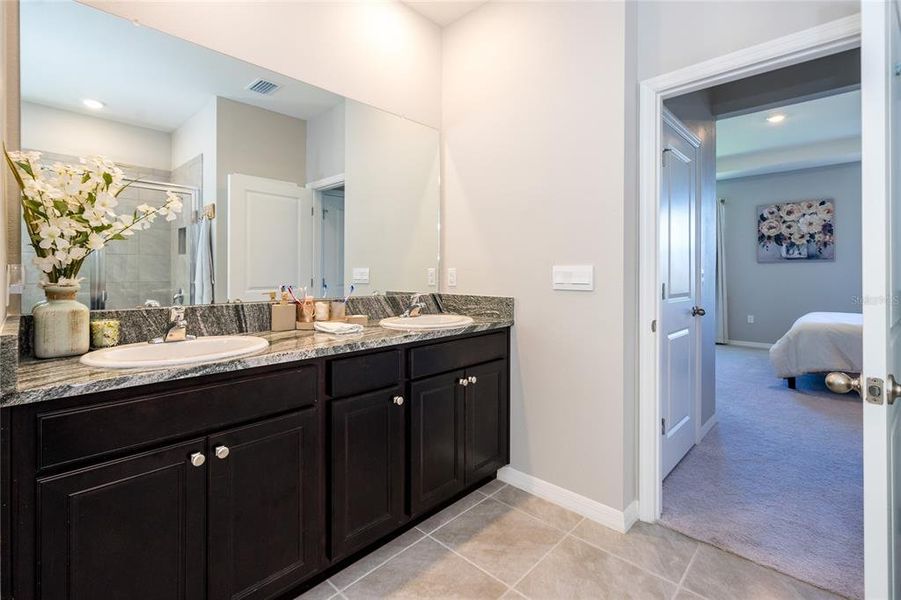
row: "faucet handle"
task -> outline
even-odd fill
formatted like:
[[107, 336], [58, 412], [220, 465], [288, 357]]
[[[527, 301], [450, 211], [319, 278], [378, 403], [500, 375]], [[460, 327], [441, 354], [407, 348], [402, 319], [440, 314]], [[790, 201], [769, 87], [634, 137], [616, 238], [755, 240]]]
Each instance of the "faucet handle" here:
[[170, 307], [169, 318], [170, 322], [179, 322], [185, 320], [185, 307], [178, 305]]

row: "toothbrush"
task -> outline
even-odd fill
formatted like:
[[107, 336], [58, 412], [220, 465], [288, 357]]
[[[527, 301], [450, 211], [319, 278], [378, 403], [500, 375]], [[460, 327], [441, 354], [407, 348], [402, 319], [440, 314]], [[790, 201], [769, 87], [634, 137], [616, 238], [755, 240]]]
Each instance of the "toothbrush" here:
[[284, 287], [286, 288], [286, 290], [292, 299], [294, 303], [299, 304], [300, 302], [294, 293], [293, 286], [288, 285]]
[[328, 297], [328, 293], [327, 292], [328, 288], [327, 284], [324, 280], [322, 286], [322, 296], [324, 299]]
[[355, 289], [354, 285], [352, 284], [351, 284], [348, 292], [344, 299], [344, 303], [346, 304], [348, 300], [353, 293]]

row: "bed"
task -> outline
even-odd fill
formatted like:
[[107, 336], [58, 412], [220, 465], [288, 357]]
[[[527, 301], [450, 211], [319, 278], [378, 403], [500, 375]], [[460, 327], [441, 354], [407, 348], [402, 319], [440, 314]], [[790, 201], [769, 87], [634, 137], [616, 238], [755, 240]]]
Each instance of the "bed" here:
[[786, 379], [789, 388], [796, 389], [796, 377], [810, 373], [819, 373], [833, 371], [842, 371], [850, 373], [860, 373], [862, 369], [862, 313], [813, 312], [804, 315], [795, 321], [789, 331], [772, 346], [769, 352], [770, 360], [778, 377]]

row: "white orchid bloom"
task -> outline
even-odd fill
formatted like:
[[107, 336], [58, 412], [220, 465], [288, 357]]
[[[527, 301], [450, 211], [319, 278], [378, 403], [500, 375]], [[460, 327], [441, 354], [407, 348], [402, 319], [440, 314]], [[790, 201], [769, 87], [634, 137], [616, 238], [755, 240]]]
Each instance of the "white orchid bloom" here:
[[86, 244], [88, 249], [93, 250], [98, 250], [104, 248], [104, 238], [100, 235], [96, 233], [91, 233], [88, 237]]
[[71, 259], [76, 260], [80, 260], [84, 258], [88, 253], [87, 249], [80, 246], [76, 246], [69, 249], [68, 254]]
[[104, 191], [97, 192], [96, 200], [94, 204], [95, 208], [103, 210], [108, 214], [112, 216], [116, 216], [113, 210], [118, 204], [118, 201], [114, 195]]
[[35, 256], [32, 260], [33, 264], [44, 273], [48, 273], [52, 271], [56, 265], [56, 259], [52, 256], [43, 257]]

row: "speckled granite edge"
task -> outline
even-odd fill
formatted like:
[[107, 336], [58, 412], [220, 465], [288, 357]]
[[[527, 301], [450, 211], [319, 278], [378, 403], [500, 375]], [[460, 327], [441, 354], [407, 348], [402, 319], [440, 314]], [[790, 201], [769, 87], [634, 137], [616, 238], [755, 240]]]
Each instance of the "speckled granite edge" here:
[[82, 365], [77, 357], [51, 360], [27, 360], [19, 364], [18, 390], [14, 393], [4, 394], [0, 403], [4, 406], [21, 405], [67, 397], [240, 370], [385, 347], [470, 333], [500, 329], [513, 326], [512, 320], [475, 318], [475, 322], [468, 327], [450, 330], [413, 332], [395, 331], [375, 326], [365, 328], [363, 333], [350, 336], [339, 336], [306, 331], [270, 332], [257, 334], [270, 341], [270, 346], [262, 352], [252, 356], [215, 362], [160, 369], [134, 369], [124, 370], [96, 369]]
[[20, 352], [19, 347], [19, 334], [21, 317], [17, 316], [11, 316], [6, 318], [0, 327], [0, 396], [16, 391], [17, 385], [17, 372]]

